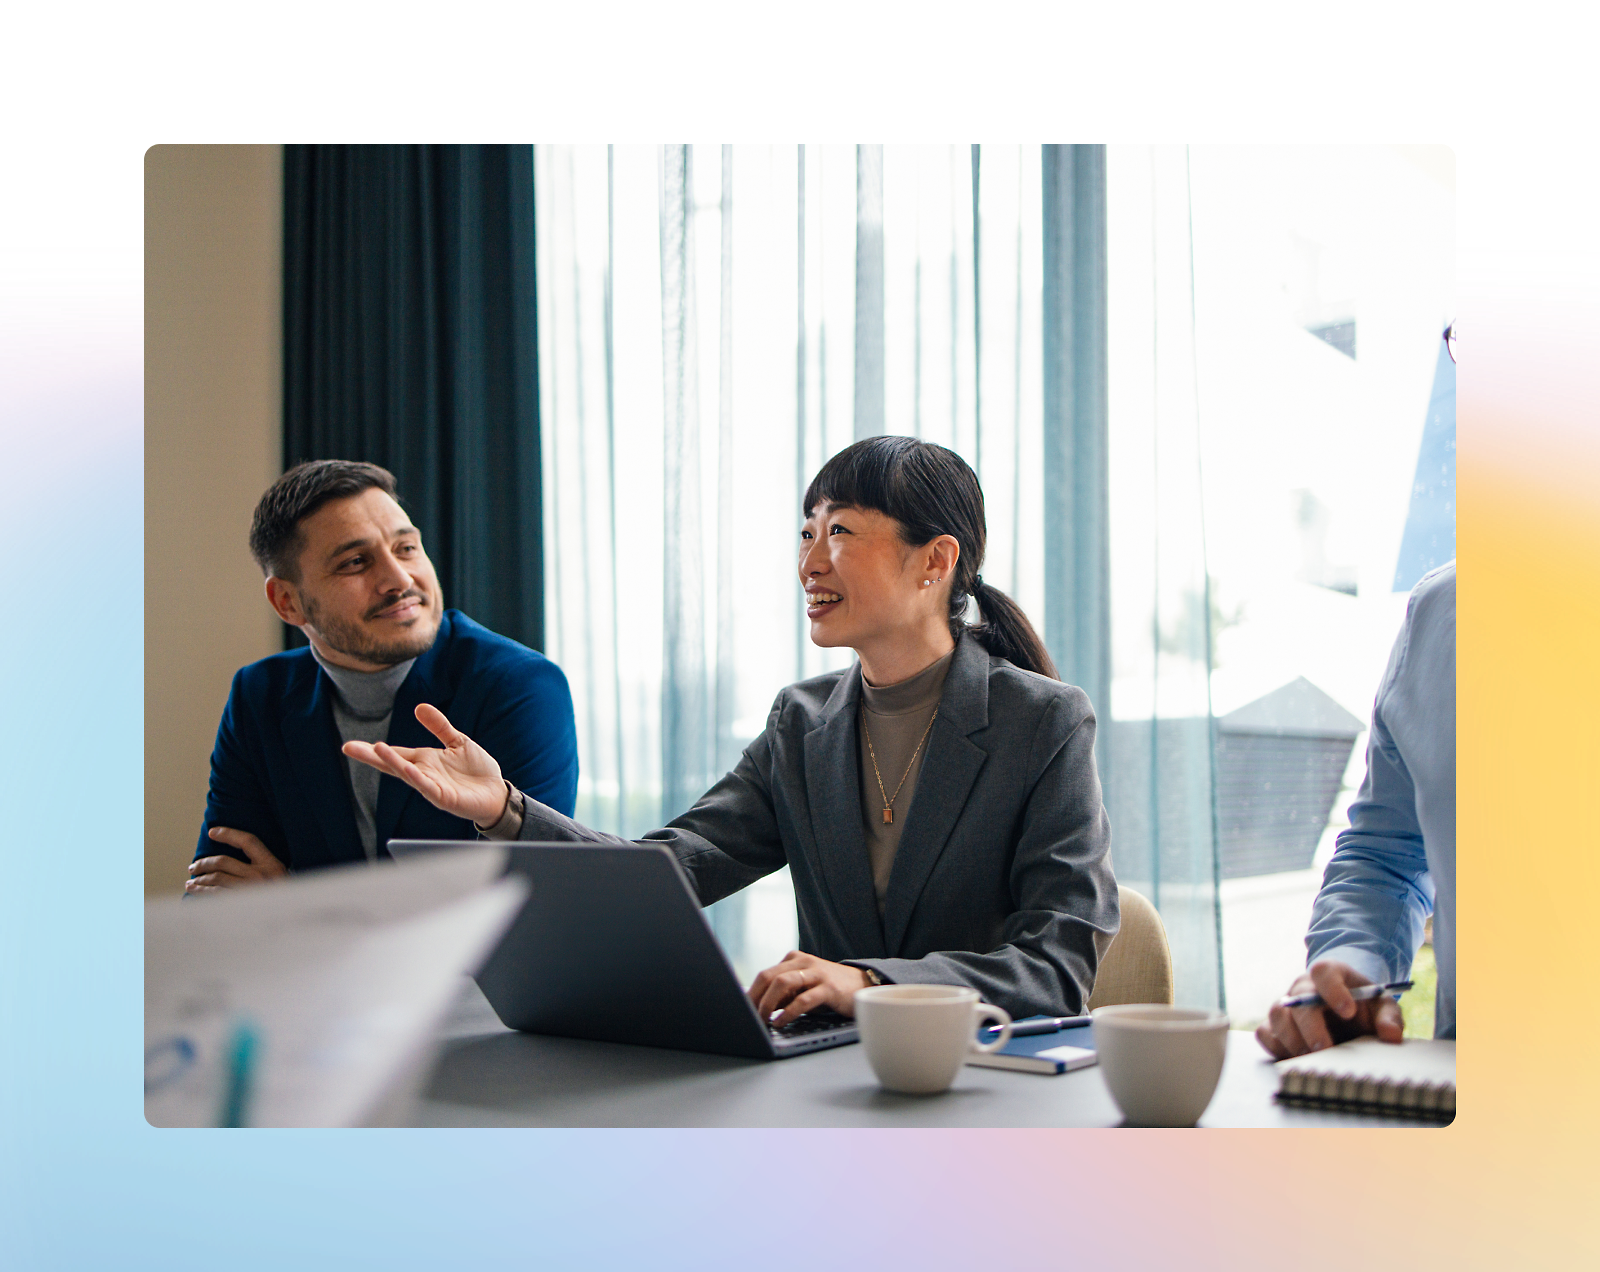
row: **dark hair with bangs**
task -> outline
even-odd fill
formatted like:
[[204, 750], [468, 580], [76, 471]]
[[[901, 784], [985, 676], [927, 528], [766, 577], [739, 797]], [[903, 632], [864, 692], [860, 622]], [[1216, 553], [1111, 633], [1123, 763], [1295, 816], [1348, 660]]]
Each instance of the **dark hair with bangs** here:
[[[959, 455], [945, 447], [905, 436], [884, 435], [860, 440], [831, 457], [812, 480], [804, 496], [804, 515], [808, 518], [821, 503], [875, 510], [897, 521], [901, 541], [916, 548], [942, 535], [952, 535], [961, 546], [949, 597], [949, 626], [954, 638], [967, 631], [990, 652], [1021, 668], [1059, 680], [1053, 660], [1022, 609], [1003, 592], [983, 582], [979, 573], [986, 550], [986, 524], [983, 495], [975, 473]], [[976, 599], [983, 622], [970, 627], [963, 621], [969, 596]]]

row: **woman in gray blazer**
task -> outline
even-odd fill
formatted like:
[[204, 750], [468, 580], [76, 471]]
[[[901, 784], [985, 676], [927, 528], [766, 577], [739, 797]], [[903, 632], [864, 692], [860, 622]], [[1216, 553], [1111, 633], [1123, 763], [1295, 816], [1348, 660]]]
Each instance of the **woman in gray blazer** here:
[[[854, 992], [872, 983], [909, 982], [967, 985], [1014, 1016], [1080, 1013], [1092, 990], [1098, 961], [1118, 927], [1117, 891], [1108, 858], [1109, 830], [1093, 756], [1096, 720], [1085, 693], [1063, 682], [1021, 608], [978, 576], [987, 541], [983, 497], [974, 472], [954, 451], [907, 437], [881, 436], [855, 443], [828, 461], [807, 489], [798, 563], [814, 643], [852, 649], [859, 664], [792, 685], [777, 695], [764, 730], [731, 771], [686, 812], [644, 839], [670, 847], [707, 905], [788, 864], [795, 888], [800, 949], [758, 976], [749, 991], [763, 1014], [780, 1024], [822, 1005], [852, 1015]], [[496, 761], [428, 705], [416, 712], [444, 749], [348, 743], [344, 752], [408, 782], [441, 809], [472, 819], [492, 838], [617, 842], [525, 797], [504, 781]], [[971, 627], [963, 619], [972, 597], [984, 621]]]

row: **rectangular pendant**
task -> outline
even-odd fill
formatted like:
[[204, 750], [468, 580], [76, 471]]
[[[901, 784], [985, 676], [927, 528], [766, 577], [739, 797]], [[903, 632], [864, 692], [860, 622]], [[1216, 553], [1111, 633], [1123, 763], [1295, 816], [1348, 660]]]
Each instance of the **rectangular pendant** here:
[[885, 808], [883, 811], [883, 822], [890, 825], [893, 821], [893, 813], [892, 808]]

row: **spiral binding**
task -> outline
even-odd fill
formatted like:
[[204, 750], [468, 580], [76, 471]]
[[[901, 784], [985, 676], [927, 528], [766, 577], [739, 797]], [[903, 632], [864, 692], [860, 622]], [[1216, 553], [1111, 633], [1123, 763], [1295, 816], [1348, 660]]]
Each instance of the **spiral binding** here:
[[1453, 1083], [1381, 1079], [1329, 1072], [1291, 1071], [1283, 1074], [1276, 1100], [1287, 1105], [1445, 1122], [1452, 1120], [1455, 1114], [1456, 1091]]

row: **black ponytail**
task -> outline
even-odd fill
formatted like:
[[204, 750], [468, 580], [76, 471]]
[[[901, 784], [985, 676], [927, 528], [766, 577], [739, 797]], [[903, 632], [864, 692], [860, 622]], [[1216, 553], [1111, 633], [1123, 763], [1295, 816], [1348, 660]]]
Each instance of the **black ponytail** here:
[[[896, 520], [902, 541], [918, 547], [944, 534], [954, 537], [961, 547], [949, 596], [949, 625], [954, 638], [967, 631], [990, 653], [1004, 658], [1023, 669], [1059, 680], [1053, 660], [1022, 609], [1003, 592], [983, 582], [979, 573], [986, 549], [986, 523], [982, 491], [974, 471], [958, 454], [944, 447], [905, 436], [877, 436], [853, 443], [827, 461], [810, 484], [803, 503], [807, 518], [820, 502], [876, 510]], [[976, 600], [983, 622], [969, 628], [964, 619], [969, 597]]]
[[973, 594], [984, 622], [968, 630], [990, 653], [1004, 658], [1019, 667], [1058, 680], [1060, 676], [1042, 640], [1019, 605], [1006, 594], [975, 577]]

